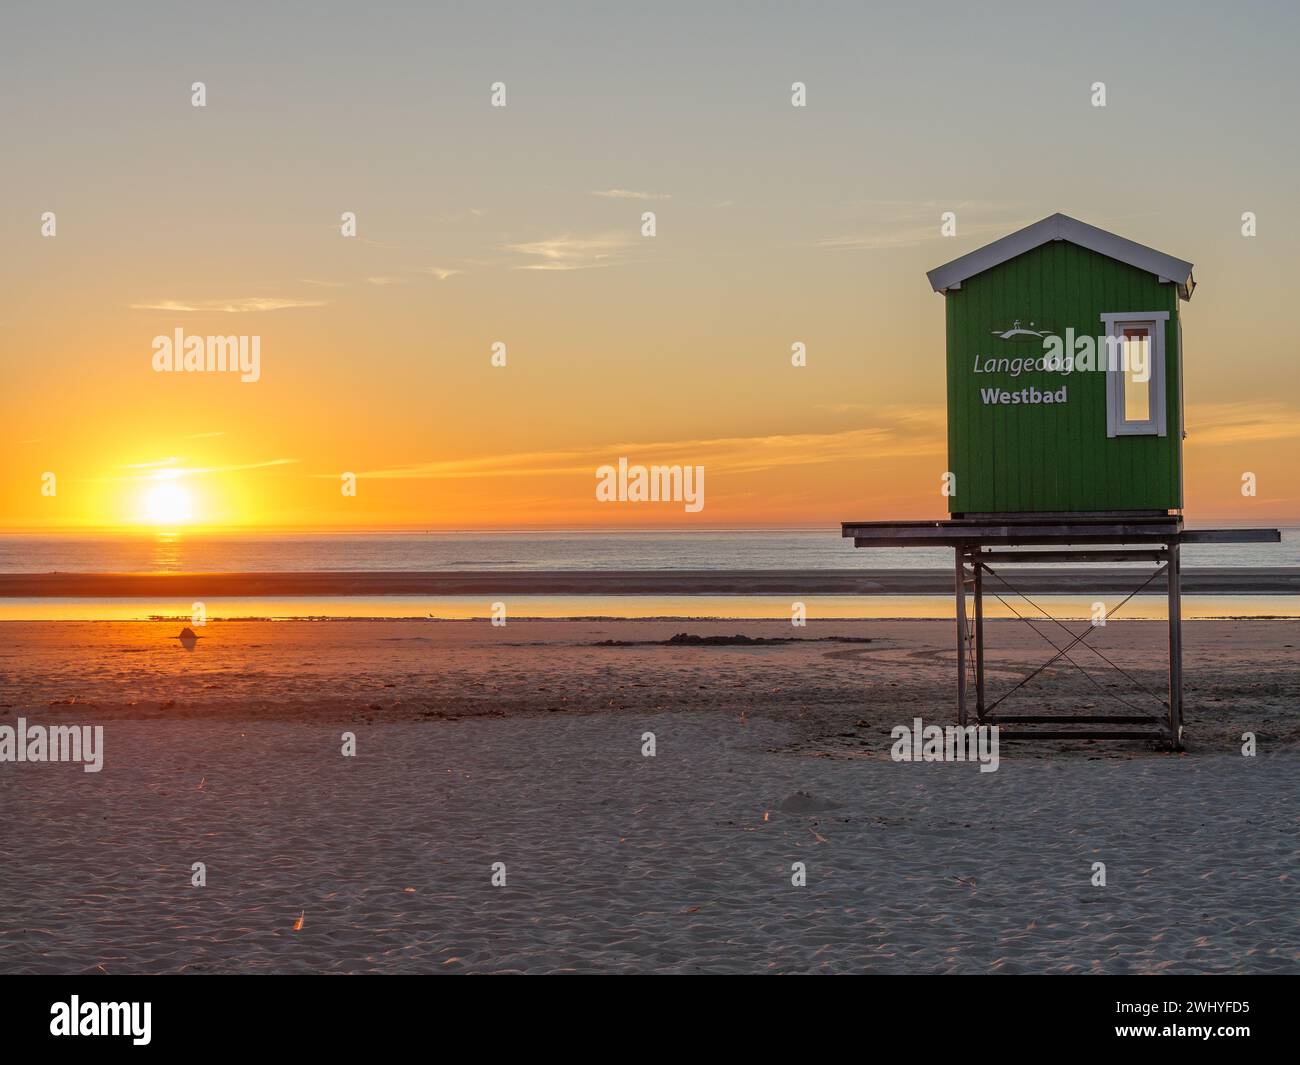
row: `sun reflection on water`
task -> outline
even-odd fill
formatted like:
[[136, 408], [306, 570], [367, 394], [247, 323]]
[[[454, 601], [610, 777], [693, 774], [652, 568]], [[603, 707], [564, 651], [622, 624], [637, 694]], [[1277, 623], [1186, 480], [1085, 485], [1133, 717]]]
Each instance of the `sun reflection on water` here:
[[179, 570], [182, 545], [182, 539], [179, 533], [173, 530], [158, 532], [153, 542], [152, 561], [152, 569], [157, 572], [173, 572]]

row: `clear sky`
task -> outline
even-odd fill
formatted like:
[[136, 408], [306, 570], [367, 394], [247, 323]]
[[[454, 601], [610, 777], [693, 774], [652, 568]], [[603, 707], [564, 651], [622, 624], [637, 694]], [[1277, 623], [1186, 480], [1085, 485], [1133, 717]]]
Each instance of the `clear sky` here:
[[[1199, 289], [1185, 309], [1186, 513], [1195, 520], [1289, 521], [1300, 517], [1300, 393], [1295, 330], [1300, 89], [1297, 5], [1023, 4], [5, 4], [0, 14], [0, 284], [0, 528], [57, 528], [182, 519], [209, 526], [380, 527], [809, 523], [944, 515], [943, 300], [929, 290], [924, 271], [1057, 210], [1195, 262]], [[595, 501], [595, 469], [626, 454], [633, 462], [705, 465], [707, 506], [608, 507]], [[260, 336], [261, 379], [152, 371], [153, 337], [175, 331]], [[940, 237], [941, 212], [957, 212], [958, 236]], [[791, 107], [792, 82], [807, 83], [807, 107]], [[340, 236], [342, 212], [356, 212], [357, 237]], [[1258, 236], [1241, 236], [1242, 212], [1257, 213]], [[808, 366], [791, 367], [792, 343], [807, 344]], [[507, 366], [490, 365], [492, 342], [507, 344]], [[356, 497], [340, 493], [341, 473], [358, 474]], [[1257, 474], [1257, 496], [1240, 495], [1242, 473]], [[193, 82], [206, 83], [207, 107], [191, 106]], [[641, 236], [642, 212], [656, 212], [656, 236]], [[1090, 104], [1095, 81], [1107, 84], [1107, 107]], [[506, 107], [491, 107], [492, 83], [506, 84]], [[56, 237], [41, 235], [45, 211], [56, 214]]]

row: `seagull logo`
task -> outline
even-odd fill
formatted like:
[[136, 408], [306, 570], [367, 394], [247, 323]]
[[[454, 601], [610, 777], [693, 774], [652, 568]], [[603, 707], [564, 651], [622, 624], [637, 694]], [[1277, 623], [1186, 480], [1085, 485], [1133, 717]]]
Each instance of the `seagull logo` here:
[[[1042, 337], [1050, 334], [1051, 330], [1036, 331], [1032, 328], [1021, 328], [1021, 320], [1016, 319], [1010, 329], [1002, 331], [996, 329], [992, 330], [992, 334], [1002, 339], [1009, 339], [1018, 336], [1027, 336]], [[1028, 324], [1032, 327], [1036, 324], [1032, 321]]]

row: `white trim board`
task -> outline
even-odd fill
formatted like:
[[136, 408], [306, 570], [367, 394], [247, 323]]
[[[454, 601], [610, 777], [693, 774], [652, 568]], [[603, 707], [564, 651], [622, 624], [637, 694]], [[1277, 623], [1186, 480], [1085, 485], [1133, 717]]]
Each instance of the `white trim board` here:
[[1175, 284], [1182, 299], [1189, 300], [1195, 287], [1193, 264], [1090, 225], [1059, 212], [928, 272], [927, 276], [934, 291], [940, 293], [960, 287], [962, 282], [1051, 241], [1064, 240], [1141, 269], [1158, 277], [1160, 281]]
[[1134, 311], [1132, 312], [1105, 312], [1099, 315], [1100, 320], [1108, 327], [1117, 321], [1168, 321], [1170, 315], [1168, 311]]

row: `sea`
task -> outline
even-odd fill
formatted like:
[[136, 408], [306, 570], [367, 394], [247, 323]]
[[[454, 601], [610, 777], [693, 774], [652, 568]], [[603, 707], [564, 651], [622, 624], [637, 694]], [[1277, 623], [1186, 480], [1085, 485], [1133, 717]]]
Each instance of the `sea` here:
[[[951, 571], [950, 548], [883, 548], [858, 551], [833, 528], [593, 531], [552, 529], [526, 532], [428, 531], [317, 533], [136, 533], [0, 534], [0, 573], [92, 572], [105, 573], [486, 570], [509, 572], [584, 570], [668, 570], [905, 569]], [[514, 596], [508, 606], [513, 617], [616, 617], [789, 618], [793, 607], [788, 596], [734, 596], [709, 594], [672, 596]], [[465, 596], [362, 596], [345, 598], [325, 597], [227, 598], [204, 603], [208, 618], [396, 617], [461, 619], [489, 616], [490, 604]], [[118, 620], [189, 616], [192, 605], [139, 599], [0, 599], [0, 620]], [[803, 599], [809, 617], [952, 617], [952, 602], [949, 596], [827, 596]], [[1300, 567], [1300, 527], [1285, 527], [1279, 544], [1186, 545], [1182, 554], [1184, 567]], [[1295, 596], [1185, 596], [1184, 617], [1300, 617], [1300, 603]], [[1125, 610], [1130, 617], [1163, 617], [1164, 596], [1138, 596]], [[1078, 610], [1081, 597], [1035, 597], [1041, 608]], [[987, 616], [1012, 616], [994, 601]]]

